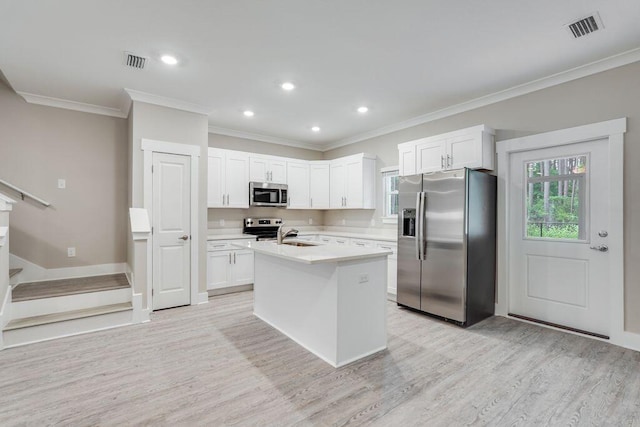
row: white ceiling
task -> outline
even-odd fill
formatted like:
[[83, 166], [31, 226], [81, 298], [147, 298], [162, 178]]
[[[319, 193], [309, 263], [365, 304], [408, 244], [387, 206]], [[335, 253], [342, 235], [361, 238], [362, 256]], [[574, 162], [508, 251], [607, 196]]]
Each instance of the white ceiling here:
[[[50, 103], [64, 105], [68, 101], [94, 105], [96, 110], [119, 115], [127, 111], [124, 88], [181, 101], [208, 113], [211, 127], [261, 135], [267, 140], [324, 148], [352, 141], [432, 113], [621, 54], [638, 58], [640, 43], [640, 0], [540, 0], [528, 2], [508, 0], [473, 1], [465, 0], [125, 0], [0, 0], [0, 68], [16, 92], [54, 98]], [[564, 25], [598, 11], [606, 28], [580, 39], [572, 39]], [[123, 50], [150, 57], [145, 70], [130, 69], [123, 65]], [[157, 59], [166, 51], [180, 58], [179, 66], [167, 67]], [[298, 86], [291, 94], [280, 90], [279, 83], [289, 80]], [[354, 109], [367, 104], [370, 113], [361, 116]], [[241, 115], [244, 109], [252, 109], [256, 115], [250, 119]], [[323, 128], [317, 135], [309, 130], [315, 124]]]

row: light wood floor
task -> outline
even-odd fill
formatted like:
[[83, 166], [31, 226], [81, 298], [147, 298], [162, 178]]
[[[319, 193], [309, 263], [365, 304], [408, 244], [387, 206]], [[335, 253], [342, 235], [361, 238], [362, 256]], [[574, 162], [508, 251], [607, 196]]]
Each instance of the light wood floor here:
[[0, 425], [210, 425], [374, 425], [378, 426], [539, 425], [640, 425], [640, 353], [496, 316], [465, 330], [398, 308], [389, 302], [389, 350], [336, 370], [252, 316], [252, 292], [213, 297], [210, 304], [155, 312], [150, 323], [0, 351]]
[[47, 298], [85, 293], [122, 289], [130, 287], [125, 274], [111, 274], [107, 275], [66, 279], [54, 280], [39, 282], [22, 283], [16, 286], [12, 291], [12, 301], [16, 302], [42, 298]]

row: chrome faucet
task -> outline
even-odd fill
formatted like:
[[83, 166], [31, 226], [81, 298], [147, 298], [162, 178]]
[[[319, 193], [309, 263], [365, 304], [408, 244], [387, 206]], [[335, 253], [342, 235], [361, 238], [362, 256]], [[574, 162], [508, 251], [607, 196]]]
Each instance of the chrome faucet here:
[[284, 224], [283, 224], [278, 227], [277, 234], [277, 244], [280, 245], [283, 243], [283, 239], [287, 237], [292, 234], [297, 234], [298, 230], [292, 228], [287, 231], [283, 233], [282, 229]]

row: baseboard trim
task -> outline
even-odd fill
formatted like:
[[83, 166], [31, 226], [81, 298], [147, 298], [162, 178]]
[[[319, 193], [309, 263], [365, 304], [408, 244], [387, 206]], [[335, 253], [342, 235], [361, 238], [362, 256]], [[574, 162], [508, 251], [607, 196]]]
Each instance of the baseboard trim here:
[[74, 278], [95, 276], [111, 274], [126, 273], [127, 271], [126, 263], [98, 264], [85, 266], [47, 269], [10, 253], [9, 265], [13, 268], [24, 268], [20, 275], [20, 281], [21, 283]]
[[198, 295], [198, 301], [197, 303], [198, 305], [203, 304], [207, 304], [208, 302], [209, 294], [206, 292], [200, 292]]
[[222, 288], [207, 290], [208, 297], [218, 296], [219, 295], [223, 295], [240, 292], [249, 291], [253, 290], [253, 284], [249, 284], [245, 285], [241, 285]]
[[624, 342], [623, 347], [640, 352], [640, 334], [633, 333], [631, 332], [625, 331], [623, 335]]

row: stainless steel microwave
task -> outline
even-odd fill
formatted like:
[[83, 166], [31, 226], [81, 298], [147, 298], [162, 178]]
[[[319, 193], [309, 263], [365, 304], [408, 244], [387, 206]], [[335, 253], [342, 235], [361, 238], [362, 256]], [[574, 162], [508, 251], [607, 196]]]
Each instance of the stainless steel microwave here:
[[249, 190], [250, 206], [257, 206], [286, 207], [288, 203], [287, 192], [289, 187], [285, 184], [280, 184], [257, 182], [249, 182]]

